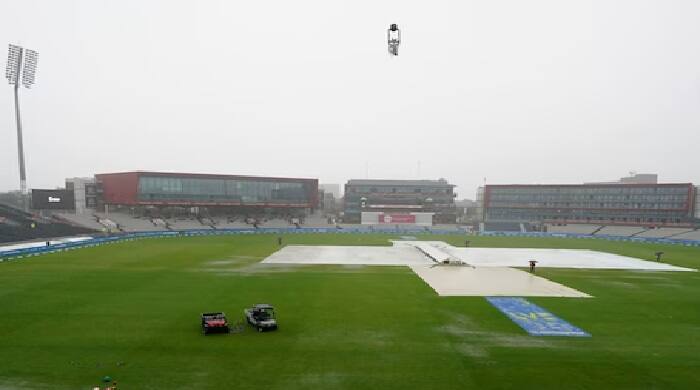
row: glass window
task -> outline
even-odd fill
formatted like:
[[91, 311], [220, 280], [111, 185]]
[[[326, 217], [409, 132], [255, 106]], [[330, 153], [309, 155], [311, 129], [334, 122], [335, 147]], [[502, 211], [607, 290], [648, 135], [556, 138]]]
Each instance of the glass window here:
[[264, 180], [229, 179], [182, 178], [172, 177], [140, 177], [138, 186], [139, 196], [142, 199], [200, 201], [224, 201], [258, 203], [306, 203], [310, 201], [303, 183], [299, 182], [284, 182]]

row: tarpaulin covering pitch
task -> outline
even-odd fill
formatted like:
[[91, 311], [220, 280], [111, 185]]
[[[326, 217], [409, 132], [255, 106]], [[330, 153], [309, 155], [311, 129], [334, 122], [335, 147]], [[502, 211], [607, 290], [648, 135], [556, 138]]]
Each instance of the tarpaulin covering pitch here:
[[486, 299], [494, 306], [531, 335], [542, 336], [590, 337], [590, 334], [572, 325], [542, 308], [530, 302], [523, 298], [513, 297], [487, 297]]

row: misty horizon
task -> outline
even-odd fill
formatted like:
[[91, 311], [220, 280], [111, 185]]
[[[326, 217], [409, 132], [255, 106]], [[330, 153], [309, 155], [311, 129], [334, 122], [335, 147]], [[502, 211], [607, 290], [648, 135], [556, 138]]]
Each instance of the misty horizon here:
[[[322, 183], [344, 184], [348, 179], [445, 179], [457, 186], [458, 198], [474, 199], [477, 187], [486, 184], [571, 184], [617, 180], [632, 171], [658, 174], [660, 183], [700, 183], [700, 152], [700, 53], [697, 49], [699, 3], [678, 1], [594, 1], [584, 4], [549, 1], [476, 4], [450, 1], [433, 2], [429, 8], [419, 3], [327, 2], [240, 4], [206, 1], [193, 4], [162, 2], [25, 2], [8, 3], [0, 17], [0, 39], [40, 52], [35, 87], [20, 90], [28, 188], [61, 188], [66, 178], [133, 170], [317, 178]], [[16, 136], [12, 88], [6, 83], [0, 98], [0, 192], [19, 189]], [[387, 54], [386, 28], [396, 22], [402, 30], [402, 45], [396, 58]]]

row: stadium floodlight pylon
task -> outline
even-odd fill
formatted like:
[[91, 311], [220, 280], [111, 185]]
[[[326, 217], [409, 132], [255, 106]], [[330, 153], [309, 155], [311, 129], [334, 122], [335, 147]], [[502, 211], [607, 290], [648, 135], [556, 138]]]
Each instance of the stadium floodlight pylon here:
[[26, 174], [23, 146], [22, 126], [19, 103], [19, 89], [21, 84], [28, 89], [34, 84], [38, 57], [38, 53], [34, 50], [26, 49], [17, 45], [9, 44], [8, 55], [6, 67], [6, 76], [8, 83], [14, 87], [14, 96], [17, 131], [18, 153], [20, 180], [20, 192], [22, 196], [24, 208], [28, 207], [27, 197]]

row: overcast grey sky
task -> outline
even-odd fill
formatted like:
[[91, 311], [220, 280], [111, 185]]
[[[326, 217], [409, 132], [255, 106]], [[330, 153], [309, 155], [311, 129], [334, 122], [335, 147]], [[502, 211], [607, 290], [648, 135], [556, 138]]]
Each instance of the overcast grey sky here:
[[[370, 178], [445, 178], [458, 185], [459, 196], [471, 198], [485, 177], [488, 183], [566, 183], [615, 179], [632, 171], [658, 173], [663, 181], [700, 183], [700, 1], [643, 0], [569, 1], [330, 1], [3, 1], [0, 13], [0, 44], [17, 43], [40, 52], [36, 87], [21, 91], [29, 188], [51, 188], [63, 185], [63, 178], [126, 170], [150, 170], [313, 177], [327, 183], [343, 183], [350, 178]], [[4, 82], [0, 94], [0, 191], [19, 188], [12, 88]], [[386, 46], [386, 29], [390, 23], [399, 23], [403, 40], [398, 57], [390, 58]]]

